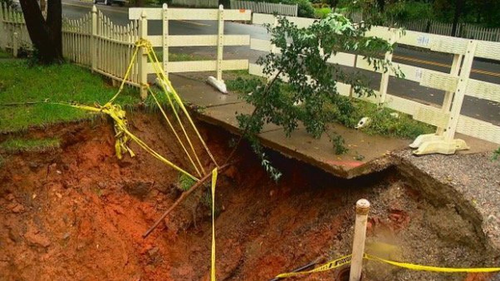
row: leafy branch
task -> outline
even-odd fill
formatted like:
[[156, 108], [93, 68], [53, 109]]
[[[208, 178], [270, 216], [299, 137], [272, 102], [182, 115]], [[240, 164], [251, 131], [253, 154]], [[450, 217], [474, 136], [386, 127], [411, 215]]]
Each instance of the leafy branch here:
[[[339, 52], [345, 52], [359, 55], [377, 70], [392, 71], [398, 75], [402, 75], [389, 61], [378, 58], [393, 50], [393, 45], [378, 37], [366, 37], [365, 33], [370, 27], [362, 25], [356, 25], [340, 14], [331, 14], [324, 19], [317, 21], [305, 28], [299, 28], [285, 18], [279, 16], [277, 27], [267, 26], [268, 33], [272, 36], [271, 42], [279, 52], [272, 52], [258, 59], [257, 63], [262, 66], [264, 75], [272, 78], [265, 86], [263, 81], [255, 80], [255, 87], [251, 93], [243, 96], [246, 101], [256, 107], [251, 115], [242, 114], [237, 117], [240, 127], [244, 132], [228, 158], [229, 162], [243, 138], [249, 139], [253, 149], [261, 158], [263, 163], [274, 178], [278, 174], [277, 170], [268, 168], [270, 163], [263, 152], [257, 137], [266, 124], [272, 123], [282, 127], [288, 138], [301, 124], [312, 137], [318, 138], [329, 129], [328, 122], [332, 108], [344, 115], [352, 114], [353, 108], [351, 102], [340, 95], [337, 86], [338, 82], [349, 84], [358, 96], [367, 96], [374, 95], [374, 91], [368, 87], [368, 83], [361, 73], [329, 62], [331, 58]], [[345, 153], [344, 140], [334, 132], [327, 132], [337, 153]]]

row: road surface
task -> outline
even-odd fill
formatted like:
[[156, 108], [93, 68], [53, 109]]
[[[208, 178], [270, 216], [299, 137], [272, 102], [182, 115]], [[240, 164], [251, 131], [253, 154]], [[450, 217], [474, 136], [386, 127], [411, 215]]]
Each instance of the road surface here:
[[[393, 61], [439, 71], [446, 72], [450, 71], [452, 59], [451, 55], [418, 51], [413, 49], [398, 47], [395, 51]], [[423, 87], [417, 83], [395, 78], [391, 78], [388, 91], [391, 94], [413, 99], [432, 104], [442, 104], [444, 96], [442, 91]], [[500, 104], [488, 101], [466, 96], [461, 114], [500, 125]], [[213, 21], [172, 21], [169, 26], [169, 32], [173, 35], [194, 35], [217, 34], [217, 23]], [[493, 83], [500, 84], [500, 64], [485, 61], [475, 60], [471, 74], [472, 78]], [[252, 38], [269, 39], [268, 35], [263, 27], [230, 22], [226, 22], [224, 28], [224, 34], [249, 34]], [[90, 2], [67, 1], [63, 1], [63, 13], [65, 17], [77, 19], [89, 12], [92, 6]], [[128, 16], [128, 7], [97, 5], [99, 9], [116, 24], [125, 25], [129, 23]], [[223, 54], [227, 58], [247, 58], [253, 62], [264, 53], [251, 50], [247, 46], [242, 47], [226, 47]], [[175, 53], [186, 53], [215, 56], [215, 47], [190, 47], [188, 48], [172, 48], [171, 51]], [[162, 30], [161, 21], [149, 21], [148, 31], [149, 35], [160, 35]], [[365, 72], [374, 89], [378, 89], [380, 81], [380, 75], [372, 72]]]

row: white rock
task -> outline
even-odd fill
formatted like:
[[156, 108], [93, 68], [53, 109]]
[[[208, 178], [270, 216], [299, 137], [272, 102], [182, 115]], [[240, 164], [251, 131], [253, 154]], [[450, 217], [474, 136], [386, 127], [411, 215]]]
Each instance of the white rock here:
[[207, 80], [208, 85], [209, 84], [219, 91], [224, 94], [228, 94], [226, 85], [223, 80], [218, 80], [214, 77], [213, 76], [209, 76]]
[[400, 116], [399, 113], [395, 112], [391, 112], [393, 113], [390, 113], [390, 116], [394, 118], [399, 119]]
[[357, 129], [359, 129], [367, 127], [371, 124], [371, 118], [367, 117], [363, 117], [358, 123], [355, 127]]

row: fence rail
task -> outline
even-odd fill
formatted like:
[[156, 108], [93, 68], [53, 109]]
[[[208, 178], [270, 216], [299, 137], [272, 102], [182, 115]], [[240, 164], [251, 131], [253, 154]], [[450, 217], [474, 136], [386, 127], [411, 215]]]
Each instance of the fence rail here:
[[298, 4], [292, 5], [277, 3], [258, 2], [250, 1], [245, 1], [231, 0], [230, 3], [232, 9], [247, 9], [257, 13], [273, 14], [276, 13], [280, 15], [295, 16], [295, 18], [298, 14]]
[[[500, 28], [487, 28], [472, 24], [462, 24], [457, 24], [456, 36], [458, 37], [486, 41], [491, 41], [500, 42]], [[401, 25], [409, 30], [430, 33], [448, 36], [452, 36], [452, 23], [441, 23], [433, 21], [425, 20], [418, 20], [420, 21], [406, 22]]]
[[[436, 134], [422, 136], [413, 143], [420, 148], [416, 151], [445, 151], [466, 148], [466, 144], [454, 138], [456, 132], [500, 144], [500, 127], [487, 122], [460, 115], [465, 95], [495, 102], [500, 101], [500, 85], [485, 82], [469, 78], [474, 58], [485, 58], [500, 61], [500, 43], [484, 41], [478, 41], [411, 31], [402, 33], [398, 30], [381, 27], [373, 27], [366, 35], [385, 39], [393, 43], [399, 43], [416, 47], [430, 51], [452, 54], [454, 58], [450, 74], [399, 63], [392, 63], [403, 71], [406, 80], [416, 82], [423, 86], [445, 91], [443, 104], [439, 106], [428, 105], [412, 100], [388, 94], [389, 77], [396, 75], [392, 72], [382, 73], [381, 84], [376, 96], [363, 99], [411, 115], [415, 119], [428, 124], [438, 127]], [[329, 62], [370, 71], [377, 71], [364, 60], [355, 58], [354, 54], [338, 53], [330, 58]], [[280, 53], [280, 50], [273, 46], [269, 40], [251, 39], [251, 48], [259, 51]], [[276, 24], [275, 16], [257, 13], [253, 15], [253, 24]], [[287, 17], [299, 27], [306, 27], [313, 23], [312, 19], [293, 17]], [[256, 64], [249, 64], [249, 73], [263, 77], [262, 67]], [[338, 89], [341, 95], [348, 96], [352, 86], [338, 82]], [[393, 60], [388, 52], [386, 59]]]
[[[251, 11], [247, 10], [224, 10], [221, 4], [218, 9], [187, 9], [169, 8], [165, 3], [161, 9], [153, 8], [133, 8], [129, 9], [129, 20], [138, 20], [141, 27], [140, 38], [146, 38], [152, 43], [153, 47], [161, 47], [163, 51], [163, 67], [168, 77], [168, 73], [190, 72], [215, 71], [217, 80], [222, 81], [222, 72], [226, 70], [243, 70], [248, 69], [248, 59], [236, 60], [223, 60], [223, 53], [224, 46], [241, 46], [250, 44], [250, 35], [224, 35], [224, 21], [228, 20], [235, 21], [251, 21]], [[174, 36], [169, 34], [169, 24], [170, 20], [212, 20], [218, 22], [217, 35], [178, 35]], [[169, 47], [178, 47], [180, 46], [214, 46], [217, 50], [217, 55], [216, 60], [196, 61], [183, 61], [169, 62]], [[148, 20], [161, 20], [163, 25], [163, 32], [161, 36], [148, 35], [147, 30]], [[139, 63], [145, 65], [146, 73], [154, 73], [152, 65], [147, 63], [146, 57], [142, 56]], [[141, 72], [143, 77], [141, 81], [145, 81], [144, 72]]]

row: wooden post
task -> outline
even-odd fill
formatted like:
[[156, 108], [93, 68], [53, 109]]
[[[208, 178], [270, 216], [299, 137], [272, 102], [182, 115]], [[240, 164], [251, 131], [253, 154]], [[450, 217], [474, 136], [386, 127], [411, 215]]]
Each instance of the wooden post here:
[[218, 81], [222, 81], [222, 67], [223, 57], [224, 25], [224, 10], [223, 5], [219, 5], [218, 18], [218, 27], [217, 48], [217, 63], [216, 67], [217, 75], [217, 79]]
[[97, 24], [98, 18], [97, 13], [97, 9], [95, 5], [93, 5], [91, 15], [92, 19], [91, 26], [91, 38], [90, 42], [91, 54], [91, 69], [93, 73], [97, 68], [97, 54], [98, 50], [97, 41], [97, 32], [98, 22]]
[[[452, 66], [449, 74], [455, 77], [458, 77], [462, 60], [463, 59], [463, 55], [458, 54], [454, 54]], [[445, 95], [442, 107], [442, 111], [445, 113], [449, 113], [452, 104], [453, 96], [454, 92], [445, 92]], [[436, 133], [436, 134], [441, 136], [445, 133], [445, 128], [439, 128], [438, 126]]]
[[459, 116], [461, 111], [466, 90], [471, 71], [474, 58], [475, 52], [478, 42], [473, 40], [469, 40], [466, 51], [463, 64], [460, 73], [459, 80], [456, 91], [454, 97], [446, 132], [445, 133], [445, 140], [449, 141], [453, 140], [457, 128]]
[[359, 281], [361, 277], [362, 269], [362, 265], [365, 247], [366, 231], [367, 222], [368, 214], [370, 208], [370, 204], [368, 200], [364, 199], [359, 199], [356, 204], [356, 215], [354, 236], [353, 243], [353, 249], [351, 263], [350, 272], [350, 276], [349, 281]]
[[[147, 66], [148, 64], [147, 53], [143, 47], [139, 49], [138, 58], [138, 65], [139, 79], [140, 91], [140, 95], [142, 99], [146, 99], [147, 95], [147, 70], [148, 72]], [[139, 21], [139, 39], [147, 39], [148, 26], [146, 13], [143, 9], [141, 16], [141, 18]]]
[[168, 39], [169, 33], [169, 26], [168, 11], [168, 7], [166, 3], [165, 4], [164, 2], [162, 11], [163, 17], [163, 65], [163, 69], [167, 78], [169, 77], [168, 71], [169, 51]]
[[15, 32], [13, 34], [12, 40], [13, 40], [12, 44], [13, 50], [13, 56], [17, 58], [18, 56], [18, 34], [19, 33]]

